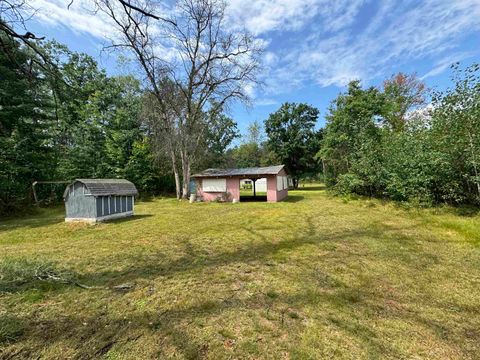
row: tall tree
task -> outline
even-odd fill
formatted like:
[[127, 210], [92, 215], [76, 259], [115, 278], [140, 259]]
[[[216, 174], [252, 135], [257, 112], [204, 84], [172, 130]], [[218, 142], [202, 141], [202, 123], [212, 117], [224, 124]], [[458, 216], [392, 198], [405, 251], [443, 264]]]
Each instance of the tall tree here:
[[[181, 0], [170, 18], [165, 18], [152, 24], [152, 18], [146, 15], [156, 9], [152, 0], [129, 2], [135, 5], [136, 11], [129, 7], [118, 7], [116, 2], [109, 0], [96, 0], [99, 7], [112, 19], [123, 37], [112, 46], [130, 49], [144, 73], [157, 105], [159, 128], [168, 129], [173, 123], [176, 128], [168, 131], [177, 138], [168, 146], [176, 179], [182, 177], [182, 187], [177, 186], [177, 197], [188, 197], [191, 167], [203, 135], [207, 128], [202, 126], [204, 112], [211, 106], [215, 112], [234, 99], [245, 101], [249, 99], [245, 87], [255, 80], [259, 64], [257, 56], [259, 51], [257, 44], [248, 33], [231, 30], [226, 22], [224, 1], [215, 0]], [[166, 76], [177, 86], [176, 92], [183, 98], [181, 102], [175, 97], [173, 105], [167, 101], [173, 97], [165, 97], [161, 85]], [[167, 47], [173, 55], [168, 63], [163, 52]], [[176, 118], [175, 123], [171, 121], [172, 111]], [[177, 166], [179, 157], [181, 166]]]
[[[359, 81], [352, 81], [349, 85], [346, 93], [340, 95], [332, 102], [326, 119], [327, 123], [321, 149], [318, 156], [325, 163], [326, 179], [329, 184], [335, 184], [339, 176], [354, 171], [354, 166], [360, 170], [362, 162], [365, 167], [367, 162], [376, 162], [381, 154], [377, 147], [380, 137], [380, 130], [376, 122], [382, 118], [385, 105], [384, 97], [380, 91], [373, 87], [363, 90]], [[375, 165], [371, 163], [365, 171], [368, 176], [377, 174], [369, 167]]]
[[239, 137], [239, 133], [236, 122], [223, 113], [212, 112], [212, 109], [205, 114], [205, 121], [207, 129], [204, 134], [203, 145], [200, 149], [204, 149], [197, 154], [197, 169], [199, 170], [211, 167], [227, 167], [227, 158], [226, 154], [229, 147], [235, 139]]
[[[459, 199], [463, 198], [480, 205], [480, 64], [474, 64], [462, 70], [457, 63], [453, 67], [455, 85], [452, 89], [435, 93], [433, 97], [433, 108], [431, 125], [436, 147], [443, 155], [448, 165], [453, 171], [454, 176], [443, 180], [451, 184], [451, 188], [457, 187], [457, 194], [463, 189]], [[459, 184], [458, 188], [455, 184]]]
[[8, 213], [14, 211], [19, 204], [25, 204], [29, 202], [29, 190], [32, 182], [42, 177], [47, 178], [52, 175], [49, 160], [52, 155], [50, 126], [52, 120], [50, 116], [52, 107], [46, 83], [38, 66], [31, 61], [31, 57], [28, 51], [20, 46], [19, 42], [0, 33], [1, 43], [6, 47], [6, 51], [0, 51], [0, 213]]
[[395, 131], [402, 131], [404, 128], [408, 113], [416, 108], [425, 104], [426, 88], [425, 84], [417, 78], [416, 74], [405, 74], [401, 72], [384, 81], [384, 94], [386, 98], [384, 113], [384, 121]]
[[267, 136], [267, 146], [286, 167], [293, 179], [294, 188], [298, 187], [299, 178], [303, 175], [314, 170], [317, 165], [314, 157], [319, 149], [312, 149], [311, 142], [316, 141], [317, 135], [315, 129], [319, 111], [315, 108], [306, 104], [284, 103], [277, 111], [271, 114], [265, 122], [265, 129]]

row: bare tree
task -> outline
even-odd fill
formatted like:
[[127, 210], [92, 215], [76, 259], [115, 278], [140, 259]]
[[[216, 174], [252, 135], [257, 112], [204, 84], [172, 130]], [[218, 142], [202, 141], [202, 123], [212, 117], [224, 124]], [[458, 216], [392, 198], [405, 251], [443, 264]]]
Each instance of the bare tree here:
[[159, 102], [157, 96], [153, 91], [146, 94], [143, 102], [142, 119], [146, 123], [149, 137], [153, 140], [152, 143], [155, 156], [156, 159], [163, 159], [166, 153], [171, 162], [175, 180], [177, 198], [181, 198], [181, 181], [179, 167], [179, 140], [181, 137], [179, 133], [178, 118], [177, 114], [181, 108], [185, 108], [182, 96], [180, 96], [177, 86], [169, 78], [162, 79], [158, 87], [161, 92], [160, 94], [162, 99], [168, 106], [162, 107]]
[[[131, 1], [129, 7], [112, 0], [97, 0], [98, 7], [112, 19], [120, 33], [120, 37], [114, 38], [111, 47], [130, 50], [134, 54], [138, 64], [143, 72], [156, 102], [157, 117], [151, 120], [158, 122], [157, 133], [166, 135], [163, 139], [167, 146], [172, 158], [172, 167], [176, 178], [180, 177], [178, 173], [181, 167], [182, 188], [177, 188], [177, 196], [186, 198], [189, 192], [190, 172], [207, 126], [204, 113], [207, 109], [214, 112], [223, 108], [232, 100], [248, 101], [248, 86], [255, 82], [259, 64], [258, 57], [260, 50], [255, 41], [246, 31], [230, 30], [226, 23], [225, 4], [222, 0], [180, 0], [169, 18], [155, 19], [148, 15], [156, 11], [156, 3], [150, 0]], [[171, 97], [165, 94], [166, 78], [169, 78], [167, 89], [177, 95]], [[161, 137], [155, 137], [159, 142]], [[179, 158], [180, 165], [176, 165]]]

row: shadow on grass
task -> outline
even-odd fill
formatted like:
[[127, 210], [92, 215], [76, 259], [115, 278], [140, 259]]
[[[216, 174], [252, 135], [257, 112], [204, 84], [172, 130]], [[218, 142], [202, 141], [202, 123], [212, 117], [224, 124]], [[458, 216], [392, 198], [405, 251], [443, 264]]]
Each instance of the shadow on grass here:
[[[22, 328], [28, 328], [30, 341], [24, 344], [25, 348], [6, 347], [3, 355], [7, 358], [27, 358], [45, 348], [45, 344], [53, 348], [58, 344], [69, 343], [70, 349], [83, 358], [95, 358], [106, 355], [109, 351], [127, 344], [131, 346], [142, 337], [161, 337], [163, 346], [153, 349], [145, 349], [155, 352], [157, 356], [163, 358], [169, 355], [163, 351], [173, 351], [185, 359], [208, 358], [209, 341], [224, 341], [221, 339], [203, 339], [194, 332], [202, 330], [194, 321], [204, 322], [234, 311], [248, 312], [269, 322], [271, 328], [300, 334], [304, 331], [305, 319], [302, 309], [314, 307], [336, 308], [335, 313], [325, 316], [322, 321], [322, 326], [325, 330], [332, 329], [337, 336], [337, 341], [357, 341], [366, 351], [369, 358], [403, 358], [406, 354], [395, 344], [384, 338], [381, 328], [369, 325], [369, 321], [363, 321], [359, 316], [366, 318], [372, 317], [372, 311], [378, 319], [387, 319], [425, 326], [435, 334], [436, 338], [456, 348], [457, 344], [454, 335], [449, 329], [437, 322], [425, 319], [422, 315], [409, 311], [389, 307], [380, 294], [364, 291], [368, 284], [361, 288], [342, 284], [333, 289], [331, 286], [319, 287], [315, 293], [300, 291], [293, 293], [276, 292], [274, 297], [268, 293], [258, 293], [246, 298], [233, 293], [220, 298], [199, 301], [189, 306], [176, 306], [172, 304], [154, 311], [139, 311], [120, 316], [111, 314], [101, 308], [89, 316], [63, 315], [55, 318], [29, 317], [16, 317], [12, 326], [10, 343], [22, 340]], [[298, 347], [292, 347], [291, 352], [299, 358], [311, 358], [312, 354]], [[320, 339], [310, 339], [319, 344], [313, 344], [320, 350], [323, 345]], [[261, 356], [262, 349], [258, 349], [249, 355]], [[317, 319], [306, 317], [311, 327]], [[259, 329], [255, 338], [263, 335]], [[245, 342], [257, 340], [245, 338]], [[228, 322], [221, 323], [228, 328]], [[288, 314], [296, 315], [285, 316], [288, 308]]]
[[291, 195], [289, 194], [287, 198], [284, 200], [283, 200], [284, 202], [293, 203], [299, 202], [303, 200], [304, 200], [304, 196], [298, 195]]
[[[229, 251], [206, 256], [203, 250], [194, 248], [187, 238], [183, 241], [186, 250], [183, 256], [173, 260], [166, 254], [160, 252], [153, 256], [149, 253], [144, 260], [137, 256], [131, 266], [124, 270], [108, 271], [93, 273], [79, 279], [83, 284], [101, 286], [134, 281], [141, 279], [155, 278], [161, 276], [173, 276], [180, 273], [195, 272], [239, 262], [247, 264], [260, 262], [281, 252], [291, 251], [306, 245], [315, 245], [319, 246], [326, 242], [347, 241], [364, 237], [377, 237], [386, 236], [396, 230], [386, 227], [380, 228], [376, 227], [356, 229], [330, 234], [318, 234], [311, 219], [307, 217], [303, 233], [295, 237], [286, 238], [273, 242], [268, 239], [261, 233], [255, 230], [258, 226], [254, 225], [242, 228], [261, 241], [253, 245], [247, 244], [243, 247], [239, 247], [234, 251]], [[399, 248], [402, 253], [410, 251], [419, 251], [418, 246], [414, 239], [403, 237], [391, 245]], [[113, 255], [111, 263], [118, 263], [124, 261], [124, 257], [117, 259]], [[402, 260], [408, 263], [412, 262], [412, 257], [405, 256]]]
[[258, 195], [254, 197], [253, 195], [244, 195], [240, 196], [240, 202], [266, 202], [267, 200], [267, 196], [265, 195]]
[[455, 214], [464, 217], [474, 217], [480, 215], [480, 207], [470, 206], [464, 205], [466, 206], [460, 206], [455, 208]]
[[[441, 340], [454, 346], [456, 339], [448, 330], [414, 312], [389, 305], [389, 299], [377, 285], [375, 278], [365, 280], [358, 284], [353, 285], [340, 280], [336, 274], [323, 272], [319, 261], [319, 268], [305, 276], [318, 282], [310, 290], [283, 293], [281, 288], [273, 296], [258, 290], [248, 296], [242, 293], [225, 291], [221, 298], [203, 299], [187, 306], [166, 303], [155, 311], [118, 312], [108, 310], [109, 305], [101, 306], [84, 314], [66, 314], [58, 317], [55, 313], [25, 315], [12, 323], [13, 345], [0, 352], [0, 357], [28, 358], [45, 349], [45, 343], [51, 348], [68, 342], [75, 354], [84, 358], [97, 358], [128, 344], [132, 345], [142, 337], [160, 337], [163, 345], [155, 349], [157, 358], [168, 357], [164, 349], [174, 349], [175, 353], [185, 358], [215, 357], [215, 353], [208, 356], [209, 342], [194, 332], [202, 331], [195, 321], [210, 321], [234, 310], [243, 313], [248, 312], [257, 317], [266, 316], [276, 329], [301, 335], [305, 325], [301, 311], [306, 308], [317, 308], [335, 309], [334, 313], [322, 318], [322, 327], [332, 327], [338, 335], [353, 339], [365, 348], [370, 358], [380, 358], [387, 355], [393, 358], [406, 357], [396, 345], [385, 340], [381, 328], [369, 327], [369, 318], [391, 318], [410, 324], [414, 322], [434, 331]], [[259, 242], [228, 251], [206, 255], [186, 238], [182, 243], [185, 249], [184, 255], [174, 260], [162, 253], [137, 258], [127, 270], [98, 272], [86, 275], [80, 281], [105, 286], [139, 280], [167, 277], [171, 279], [184, 273], [193, 278], [203, 271], [231, 264], [264, 264], [278, 254], [284, 254], [306, 245], [320, 246], [326, 242], [347, 241], [364, 237], [378, 237], [388, 235], [385, 246], [402, 251], [418, 252], [415, 237], [392, 238], [396, 229], [386, 226], [348, 230], [330, 234], [322, 234], [317, 232], [312, 218], [306, 218], [303, 232], [293, 237], [272, 241], [259, 231], [255, 224], [245, 227], [246, 231]], [[28, 329], [28, 341], [15, 348], [14, 343], [22, 341], [22, 337], [15, 333], [18, 323]], [[106, 289], [89, 291], [101, 291], [102, 302], [108, 303], [117, 296]], [[312, 356], [301, 349], [292, 349], [300, 358]], [[112, 263], [117, 263], [122, 259], [112, 256]], [[310, 325], [320, 320], [311, 317]], [[296, 316], [284, 316], [287, 310]], [[405, 258], [408, 265], [413, 259]], [[339, 252], [339, 264], [343, 255]]]
[[325, 185], [317, 185], [313, 186], [304, 186], [306, 187], [300, 186], [296, 189], [291, 189], [288, 191], [320, 191], [325, 190], [327, 189]]
[[55, 214], [55, 217], [50, 214], [43, 216], [31, 216], [23, 218], [5, 220], [0, 222], [0, 232], [9, 231], [21, 228], [35, 228], [53, 225], [61, 223], [65, 221], [64, 214], [59, 212], [59, 214]]
[[108, 220], [104, 221], [104, 223], [117, 223], [130, 222], [143, 219], [145, 218], [149, 218], [155, 216], [152, 214], [134, 214], [136, 215], [121, 218]]

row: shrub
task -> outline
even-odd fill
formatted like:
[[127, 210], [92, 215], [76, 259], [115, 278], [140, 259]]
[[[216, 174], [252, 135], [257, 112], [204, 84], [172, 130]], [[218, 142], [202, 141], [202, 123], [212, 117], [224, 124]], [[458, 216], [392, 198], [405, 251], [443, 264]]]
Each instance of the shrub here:
[[353, 193], [361, 193], [363, 188], [364, 184], [363, 180], [359, 178], [356, 174], [348, 173], [347, 174], [343, 174], [338, 177], [338, 181], [334, 187], [334, 193], [341, 195], [345, 195]]

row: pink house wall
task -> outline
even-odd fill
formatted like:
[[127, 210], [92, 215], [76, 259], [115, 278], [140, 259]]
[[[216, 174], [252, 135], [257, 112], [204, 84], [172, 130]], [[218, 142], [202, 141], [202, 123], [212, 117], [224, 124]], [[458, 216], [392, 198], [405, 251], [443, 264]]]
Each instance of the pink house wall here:
[[[240, 201], [240, 178], [227, 178], [226, 183], [228, 198], [226, 201], [233, 201], [233, 199]], [[197, 178], [197, 194], [201, 196], [204, 201], [213, 201], [225, 194], [221, 192], [203, 192], [202, 187], [202, 179]]]
[[[267, 201], [270, 202], [276, 202], [280, 201], [284, 199], [288, 196], [288, 189], [286, 189], [278, 191], [277, 188], [277, 182], [276, 175], [269, 175], [271, 176], [267, 176]], [[286, 172], [282, 169], [278, 174], [278, 176], [287, 176]]]
[[[288, 189], [277, 191], [277, 184], [276, 175], [266, 175], [267, 183], [267, 202], [276, 202], [280, 201], [284, 199], [288, 196]], [[240, 177], [232, 177], [230, 178], [226, 178], [226, 185], [227, 189], [228, 197], [225, 201], [233, 201], [233, 198], [240, 202]], [[203, 192], [202, 187], [202, 181], [201, 177], [196, 179], [197, 185], [197, 194], [202, 197], [204, 201], [213, 201], [225, 195], [225, 193], [219, 192]], [[282, 169], [278, 175], [281, 176], [287, 176], [286, 172]]]

